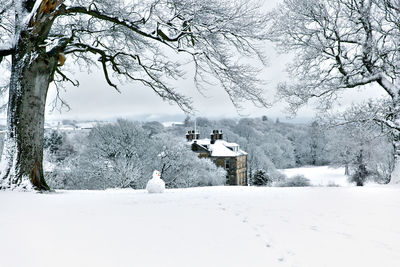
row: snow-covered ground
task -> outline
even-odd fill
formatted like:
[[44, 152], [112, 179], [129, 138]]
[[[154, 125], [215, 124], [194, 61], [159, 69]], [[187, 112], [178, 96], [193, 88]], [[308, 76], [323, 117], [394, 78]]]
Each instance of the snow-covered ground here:
[[144, 190], [64, 191], [47, 194], [12, 192], [0, 192], [0, 267], [7, 267], [64, 267], [112, 266], [169, 267], [218, 267], [222, 266], [237, 267], [293, 266], [312, 267], [376, 266], [400, 267], [400, 187], [381, 186], [369, 187], [344, 187], [264, 188], [228, 187], [217, 187], [167, 190], [162, 194], [148, 194]]
[[320, 166], [318, 167], [312, 166], [308, 167], [304, 167], [285, 169], [279, 170], [287, 176], [291, 177], [298, 174], [303, 175], [310, 180], [311, 184], [317, 186], [336, 185], [343, 186], [347, 186], [352, 185], [348, 182], [348, 178], [344, 174], [345, 171], [343, 167], [337, 168], [333, 168], [326, 166]]

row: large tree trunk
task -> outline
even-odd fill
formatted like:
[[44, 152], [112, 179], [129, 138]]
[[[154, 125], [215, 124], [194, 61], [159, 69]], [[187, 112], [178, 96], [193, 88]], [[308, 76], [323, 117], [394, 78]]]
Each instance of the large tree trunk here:
[[[15, 51], [12, 56], [12, 63], [7, 114], [7, 132], [1, 162], [0, 175], [0, 189], [15, 188], [43, 190], [50, 190], [44, 178], [43, 162], [44, 117], [48, 87], [53, 78], [58, 62], [58, 55], [62, 48], [47, 50], [46, 39], [56, 16], [52, 12], [63, 1], [43, 1], [37, 9], [33, 10], [36, 0], [21, 0], [21, 4], [17, 1], [16, 5], [20, 5], [20, 9], [16, 9], [15, 18], [15, 26], [16, 42]], [[30, 18], [25, 15], [35, 12]]]
[[0, 186], [2, 189], [11, 188], [17, 188], [43, 190], [50, 190], [44, 178], [43, 167], [43, 150], [44, 118], [46, 98], [49, 85], [52, 79], [57, 62], [56, 58], [52, 58], [45, 54], [39, 55], [33, 52], [13, 56], [12, 61], [12, 68], [11, 81], [9, 91], [9, 98], [7, 118], [7, 133], [2, 157], [1, 180]]

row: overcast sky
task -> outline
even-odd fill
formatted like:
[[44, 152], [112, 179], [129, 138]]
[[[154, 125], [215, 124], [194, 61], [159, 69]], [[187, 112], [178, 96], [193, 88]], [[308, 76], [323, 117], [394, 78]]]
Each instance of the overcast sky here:
[[[176, 105], [165, 102], [150, 89], [136, 83], [125, 84], [120, 86], [121, 94], [109, 86], [103, 77], [100, 69], [93, 69], [91, 73], [81, 72], [76, 68], [74, 77], [80, 81], [80, 87], [66, 86], [66, 91], [62, 93], [62, 97], [66, 100], [71, 107], [71, 111], [52, 111], [48, 108], [46, 114], [46, 120], [75, 119], [108, 120], [121, 117], [126, 118], [144, 120], [178, 120], [186, 116]], [[204, 116], [213, 118], [222, 117], [235, 117], [242, 116], [257, 117], [263, 115], [273, 118], [285, 118], [288, 114], [284, 112], [285, 104], [281, 102], [277, 103], [270, 109], [254, 107], [251, 103], [243, 103], [243, 110], [237, 111], [233, 106], [224, 90], [218, 86], [208, 88], [203, 97], [195, 88], [189, 68], [184, 79], [177, 81], [175, 85], [178, 90], [188, 96], [193, 97], [194, 107], [197, 111], [195, 116]], [[274, 101], [275, 89], [277, 83], [286, 79], [285, 65], [290, 61], [290, 55], [277, 55], [272, 45], [267, 43], [264, 48], [269, 60], [269, 66], [264, 68], [261, 77], [268, 82], [263, 88], [266, 96], [270, 101]], [[353, 92], [344, 95], [340, 102], [344, 106], [351, 104], [355, 100], [360, 101], [360, 95]], [[312, 118], [315, 113], [311, 105], [299, 111], [297, 116], [300, 120]], [[380, 95], [376, 90], [368, 88], [361, 94], [363, 99]], [[48, 99], [49, 104], [56, 94], [54, 88], [50, 88]], [[273, 7], [278, 0], [271, 1], [266, 0], [266, 9]]]
[[[120, 86], [121, 94], [107, 84], [99, 69], [93, 69], [92, 74], [76, 71], [75, 77], [80, 81], [80, 87], [67, 86], [66, 91], [62, 93], [62, 97], [67, 101], [71, 108], [68, 112], [64, 110], [61, 114], [56, 110], [52, 112], [49, 106], [47, 114], [47, 119], [58, 119], [62, 118], [79, 119], [106, 119], [118, 117], [140, 117], [153, 115], [153, 119], [161, 115], [176, 115], [185, 116], [183, 112], [175, 105], [164, 101], [159, 97], [150, 89], [138, 83], [128, 83]], [[256, 116], [266, 115], [273, 117], [283, 117], [283, 104], [277, 105], [270, 109], [256, 107], [251, 103], [243, 103], [243, 109], [238, 111], [230, 101], [225, 91], [219, 86], [207, 86], [206, 90], [201, 95], [195, 87], [193, 81], [190, 69], [187, 69], [187, 76], [175, 82], [175, 87], [184, 94], [193, 98], [196, 116], [219, 117]], [[275, 87], [277, 82], [283, 80], [286, 75], [284, 71], [284, 67], [288, 57], [275, 55], [272, 47], [266, 47], [270, 63], [262, 72], [261, 78], [268, 82], [263, 86], [265, 95], [270, 102], [274, 101]], [[49, 104], [56, 94], [54, 88], [51, 89], [48, 98]], [[309, 116], [309, 111], [305, 114], [300, 114]]]

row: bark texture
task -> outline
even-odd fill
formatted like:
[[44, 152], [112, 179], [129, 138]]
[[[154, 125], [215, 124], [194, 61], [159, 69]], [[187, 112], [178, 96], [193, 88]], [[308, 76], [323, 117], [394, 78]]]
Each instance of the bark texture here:
[[48, 190], [49, 188], [44, 179], [43, 167], [43, 146], [44, 124], [44, 116], [47, 91], [53, 75], [52, 71], [58, 59], [50, 58], [46, 55], [37, 56], [31, 53], [20, 58], [17, 56], [13, 58], [13, 67], [9, 95], [8, 117], [7, 124], [8, 128], [5, 145], [6, 150], [3, 154], [3, 162], [2, 179], [3, 177], [2, 187], [29, 187], [31, 184], [35, 189], [42, 190]]
[[[57, 67], [59, 50], [47, 51], [44, 42], [48, 35], [55, 17], [50, 14], [58, 2], [50, 0], [41, 2], [37, 10], [33, 10], [35, 1], [27, 0], [22, 2], [21, 8], [26, 12], [16, 13], [16, 26], [15, 30], [17, 37], [15, 52], [12, 56], [12, 64], [7, 115], [7, 133], [2, 158], [1, 168], [0, 189], [15, 188], [43, 190], [50, 190], [44, 178], [43, 161], [44, 118], [46, 103], [46, 98], [49, 85], [53, 80], [54, 73]], [[20, 14], [28, 14], [35, 11], [25, 26], [24, 22], [25, 18], [20, 18]]]

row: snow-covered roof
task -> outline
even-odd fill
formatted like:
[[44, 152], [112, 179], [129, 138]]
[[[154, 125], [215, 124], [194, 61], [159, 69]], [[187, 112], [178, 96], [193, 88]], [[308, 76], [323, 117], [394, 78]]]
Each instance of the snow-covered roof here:
[[197, 140], [192, 140], [192, 143], [196, 142], [198, 144], [204, 146], [206, 146], [210, 145], [211, 142], [210, 139], [195, 139]]
[[199, 145], [206, 149], [210, 152], [211, 157], [234, 157], [248, 154], [245, 151], [241, 150], [239, 144], [227, 142], [223, 140], [216, 140], [214, 144], [212, 144], [210, 139], [197, 139], [191, 141], [191, 145], [195, 142]]

